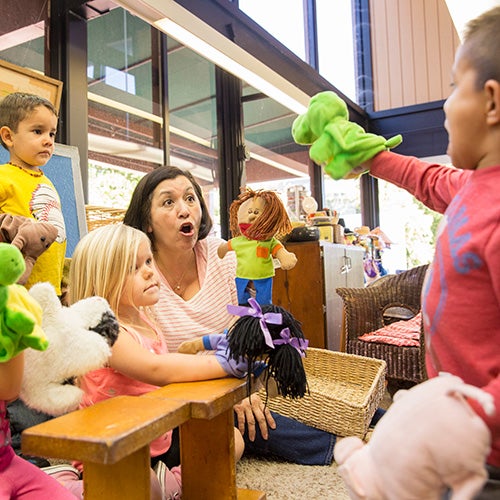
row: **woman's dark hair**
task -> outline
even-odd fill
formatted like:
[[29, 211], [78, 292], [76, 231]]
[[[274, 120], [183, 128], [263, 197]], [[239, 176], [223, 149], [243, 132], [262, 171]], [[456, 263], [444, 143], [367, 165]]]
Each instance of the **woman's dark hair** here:
[[198, 235], [198, 240], [206, 239], [212, 228], [212, 221], [206, 204], [203, 195], [201, 187], [196, 181], [190, 172], [186, 171], [174, 166], [161, 166], [146, 174], [139, 182], [133, 192], [130, 203], [125, 214], [123, 223], [140, 230], [147, 234], [151, 241], [153, 248], [155, 247], [155, 243], [154, 234], [147, 229], [151, 226], [151, 206], [153, 193], [156, 188], [162, 181], [167, 180], [174, 179], [180, 176], [184, 176], [191, 182], [201, 206], [202, 215]]

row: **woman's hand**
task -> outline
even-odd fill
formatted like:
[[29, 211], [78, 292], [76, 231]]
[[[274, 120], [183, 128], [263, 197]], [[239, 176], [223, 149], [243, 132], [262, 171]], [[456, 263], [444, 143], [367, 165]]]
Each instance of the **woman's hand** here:
[[256, 422], [258, 425], [263, 439], [268, 439], [268, 427], [272, 429], [276, 429], [276, 424], [269, 409], [264, 404], [258, 394], [252, 394], [250, 398], [246, 398], [234, 406], [234, 411], [236, 412], [238, 423], [238, 428], [242, 435], [244, 434], [246, 426], [250, 441], [254, 441], [256, 434]]

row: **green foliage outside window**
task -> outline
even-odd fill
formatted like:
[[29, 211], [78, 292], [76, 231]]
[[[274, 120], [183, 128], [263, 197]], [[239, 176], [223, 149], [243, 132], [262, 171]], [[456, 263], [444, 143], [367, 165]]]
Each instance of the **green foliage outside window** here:
[[144, 174], [140, 172], [89, 162], [89, 204], [99, 206], [114, 208], [127, 208], [129, 204], [133, 190]]

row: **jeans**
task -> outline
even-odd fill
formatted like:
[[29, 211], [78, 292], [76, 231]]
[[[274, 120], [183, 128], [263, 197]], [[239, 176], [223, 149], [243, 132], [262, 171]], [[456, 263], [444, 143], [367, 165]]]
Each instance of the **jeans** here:
[[[304, 424], [293, 419], [271, 412], [276, 424], [276, 429], [269, 429], [269, 436], [266, 441], [262, 438], [258, 424], [256, 428], [256, 436], [253, 442], [249, 440], [247, 430], [244, 434], [245, 448], [245, 454], [263, 457], [277, 457], [293, 463], [304, 465], [328, 465], [332, 463], [334, 446], [336, 441], [335, 435]], [[235, 418], [235, 427], [238, 422]]]
[[[245, 455], [280, 458], [290, 462], [302, 465], [330, 465], [333, 460], [333, 452], [337, 435], [309, 426], [298, 421], [273, 412], [271, 413], [276, 423], [276, 429], [269, 429], [269, 436], [266, 441], [262, 438], [258, 424], [256, 428], [256, 436], [253, 442], [249, 440], [247, 430], [244, 435], [245, 447]], [[384, 414], [385, 410], [378, 408], [375, 413], [369, 425], [373, 427]], [[238, 421], [235, 417], [235, 427]]]
[[22, 431], [28, 428], [51, 419], [51, 416], [41, 412], [39, 412], [30, 408], [20, 399], [16, 399], [7, 405], [7, 412], [10, 423], [11, 436], [12, 440], [12, 446], [17, 455], [21, 456], [39, 467], [44, 467], [50, 465], [48, 461], [40, 457], [36, 457], [26, 456], [21, 453], [21, 435]]

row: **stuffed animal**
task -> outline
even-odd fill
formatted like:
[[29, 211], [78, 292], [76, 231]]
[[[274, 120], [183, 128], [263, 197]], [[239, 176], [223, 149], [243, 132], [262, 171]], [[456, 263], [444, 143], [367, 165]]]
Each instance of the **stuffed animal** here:
[[390, 408], [377, 424], [369, 441], [366, 445], [358, 437], [347, 437], [337, 442], [334, 451], [335, 459], [339, 466], [338, 470], [346, 485], [351, 499], [384, 500], [441, 500], [447, 489], [451, 490], [450, 499], [472, 499], [482, 487], [487, 478], [484, 462], [490, 450], [491, 434], [485, 423], [473, 410], [464, 398], [476, 399], [490, 416], [495, 410], [492, 396], [478, 388], [466, 384], [458, 377], [444, 374], [420, 384], [407, 391], [398, 391]]
[[275, 275], [273, 257], [277, 259], [284, 270], [292, 269], [297, 261], [296, 255], [288, 251], [277, 238], [286, 235], [293, 229], [285, 208], [278, 195], [273, 191], [260, 190], [256, 192], [247, 187], [230, 206], [230, 229], [233, 237], [227, 242], [221, 244], [218, 249], [218, 254], [221, 259], [230, 251], [235, 251], [237, 260], [236, 283], [239, 304], [245, 305], [250, 297], [248, 286], [251, 281], [255, 289], [257, 302], [262, 305], [272, 303], [272, 279]]
[[397, 135], [388, 140], [381, 136], [365, 132], [363, 128], [354, 122], [350, 122], [346, 103], [336, 94], [330, 91], [325, 91], [317, 94], [311, 98], [307, 111], [295, 119], [292, 125], [292, 135], [296, 143], [304, 145], [311, 145], [309, 156], [316, 163], [324, 167], [326, 173], [334, 179], [353, 178], [358, 176], [365, 171], [356, 168], [380, 152], [398, 146], [402, 141], [401, 135]]
[[0, 241], [0, 362], [6, 362], [27, 348], [42, 350], [46, 349], [48, 344], [41, 326], [42, 311], [38, 303], [31, 297], [23, 286], [15, 284], [17, 280], [25, 271], [25, 262], [21, 253], [15, 246]]
[[24, 273], [18, 278], [17, 283], [22, 284], [26, 283], [31, 273], [34, 264], [36, 260], [56, 239], [58, 235], [58, 230], [53, 224], [34, 220], [27, 217], [2, 213], [0, 216], [0, 241], [9, 243], [18, 248], [24, 256], [26, 268]]
[[183, 342], [179, 347], [178, 352], [194, 354], [199, 351], [216, 349], [222, 343], [225, 349], [229, 351], [229, 359], [235, 361], [246, 360], [248, 383], [250, 387], [251, 376], [260, 374], [264, 368], [268, 369], [264, 378], [266, 389], [271, 378], [276, 384], [277, 393], [285, 397], [298, 398], [305, 396], [307, 388], [306, 376], [302, 360], [308, 346], [308, 341], [304, 337], [300, 324], [290, 312], [281, 307], [270, 304], [261, 307], [255, 299], [249, 298], [249, 307], [229, 305], [227, 307], [229, 312], [239, 317], [224, 334], [213, 334], [189, 341]]
[[110, 355], [112, 346], [118, 335], [119, 328], [118, 323], [106, 300], [100, 297], [92, 297], [81, 300], [69, 307], [62, 306], [52, 285], [48, 283], [38, 283], [30, 289], [29, 293], [41, 306], [43, 313], [42, 325], [49, 342], [49, 347], [45, 352], [27, 351], [25, 355], [25, 368], [20, 395], [21, 399], [30, 407], [53, 416], [57, 416], [77, 409], [84, 392], [72, 383], [73, 379], [95, 369], [105, 366]]

